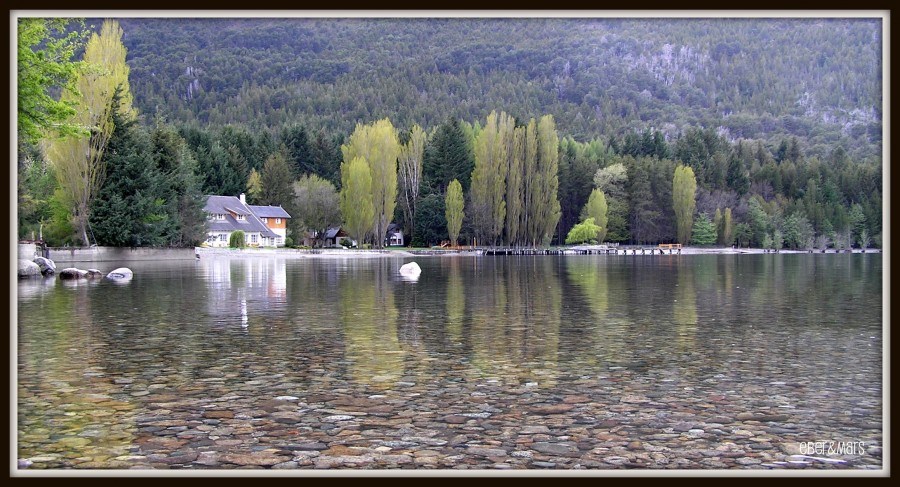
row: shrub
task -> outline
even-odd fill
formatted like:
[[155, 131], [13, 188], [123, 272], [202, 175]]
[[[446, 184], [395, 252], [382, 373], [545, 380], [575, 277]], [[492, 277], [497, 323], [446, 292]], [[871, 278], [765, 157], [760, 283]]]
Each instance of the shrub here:
[[294, 245], [293, 239], [290, 237], [286, 237], [285, 240], [285, 246], [288, 247], [293, 247]]
[[229, 240], [229, 247], [234, 248], [243, 248], [246, 246], [245, 239], [245, 235], [243, 231], [238, 230], [231, 233]]
[[586, 219], [572, 228], [566, 238], [566, 244], [578, 244], [594, 240], [595, 241], [601, 229], [598, 225], [596, 225], [593, 217], [591, 217]]

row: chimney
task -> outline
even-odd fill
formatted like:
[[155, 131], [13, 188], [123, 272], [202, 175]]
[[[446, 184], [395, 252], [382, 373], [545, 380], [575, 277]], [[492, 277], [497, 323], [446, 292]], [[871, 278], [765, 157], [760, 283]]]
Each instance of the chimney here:
[[239, 197], [241, 203], [246, 205], [245, 194], [243, 193], [241, 193]]

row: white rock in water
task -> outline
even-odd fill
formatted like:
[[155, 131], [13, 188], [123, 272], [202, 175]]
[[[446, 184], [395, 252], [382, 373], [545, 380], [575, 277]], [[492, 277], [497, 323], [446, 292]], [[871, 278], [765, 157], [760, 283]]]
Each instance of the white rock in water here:
[[411, 262], [400, 267], [399, 272], [401, 275], [410, 276], [418, 276], [421, 272], [421, 270], [417, 263]]
[[54, 274], [56, 270], [56, 265], [52, 260], [42, 257], [37, 257], [32, 261], [40, 267], [41, 273], [45, 275]]
[[113, 280], [130, 280], [133, 276], [132, 271], [128, 268], [117, 268], [109, 273], [106, 277]]
[[41, 275], [41, 269], [39, 265], [33, 262], [29, 261], [25, 259], [18, 259], [18, 277], [23, 278]]

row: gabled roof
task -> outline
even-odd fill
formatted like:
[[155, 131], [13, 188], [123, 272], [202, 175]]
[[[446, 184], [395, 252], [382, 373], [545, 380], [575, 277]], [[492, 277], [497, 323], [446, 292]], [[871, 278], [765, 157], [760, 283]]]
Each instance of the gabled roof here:
[[207, 199], [203, 210], [210, 213], [217, 213], [219, 214], [231, 212], [239, 214], [248, 215], [253, 214], [245, 204], [241, 202], [239, 198], [234, 196], [229, 196], [207, 195]]
[[248, 208], [257, 216], [261, 218], [265, 217], [268, 218], [292, 218], [281, 206], [270, 206], [248, 205]]
[[[325, 234], [325, 239], [332, 239], [339, 235], [339, 234], [343, 232], [341, 227], [328, 228]], [[343, 235], [347, 235], [345, 231]]]
[[[278, 236], [268, 228], [238, 197], [230, 196], [226, 196], [208, 195], [203, 210], [208, 213], [225, 215], [225, 220], [213, 220], [208, 222], [208, 227], [210, 231], [232, 232], [232, 231], [241, 230], [245, 232], [258, 232], [265, 237], [275, 238]], [[237, 221], [233, 214], [243, 215], [247, 218], [243, 221]]]

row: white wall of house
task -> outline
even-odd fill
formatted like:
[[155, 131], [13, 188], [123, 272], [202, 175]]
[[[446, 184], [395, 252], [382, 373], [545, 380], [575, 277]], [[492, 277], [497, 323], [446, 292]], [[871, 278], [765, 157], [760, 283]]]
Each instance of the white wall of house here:
[[396, 232], [391, 234], [387, 245], [394, 246], [403, 246], [404, 244], [403, 234], [400, 232]]
[[206, 242], [208, 246], [213, 247], [228, 247], [228, 244], [230, 236], [230, 232], [210, 232], [208, 234]]
[[286, 228], [269, 228], [269, 230], [277, 235], [274, 246], [275, 245], [280, 247], [285, 245], [286, 232]]
[[[274, 239], [268, 238], [263, 236], [258, 232], [245, 233], [245, 244], [249, 247], [258, 247], [275, 246]], [[231, 232], [210, 232], [207, 237], [206, 244], [210, 247], [221, 247], [228, 248]]]

